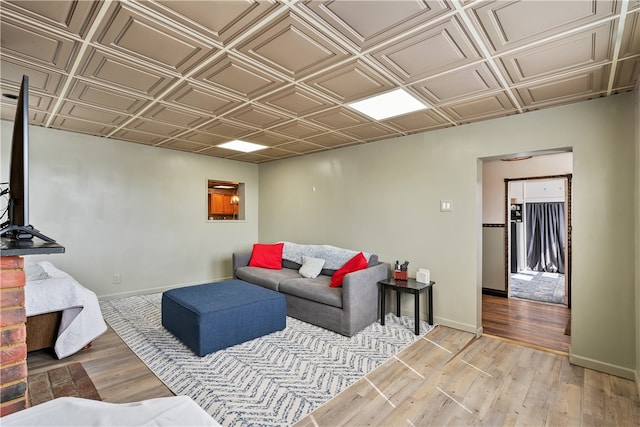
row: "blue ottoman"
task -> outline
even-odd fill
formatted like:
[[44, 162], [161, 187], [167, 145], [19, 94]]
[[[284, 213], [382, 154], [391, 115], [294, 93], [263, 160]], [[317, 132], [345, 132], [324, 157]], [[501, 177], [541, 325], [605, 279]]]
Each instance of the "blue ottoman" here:
[[230, 280], [221, 282], [178, 288], [164, 292], [162, 296], [162, 325], [196, 353], [201, 356], [284, 329], [286, 325], [286, 306], [284, 296], [277, 292], [239, 280]]

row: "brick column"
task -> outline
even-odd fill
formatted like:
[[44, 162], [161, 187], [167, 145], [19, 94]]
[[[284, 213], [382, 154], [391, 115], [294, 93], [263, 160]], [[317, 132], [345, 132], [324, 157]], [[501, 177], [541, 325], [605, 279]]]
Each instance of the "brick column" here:
[[27, 381], [26, 313], [24, 303], [25, 299], [24, 295], [25, 277], [23, 270], [24, 262], [23, 258], [19, 256], [1, 256], [0, 261], [0, 395], [0, 417], [24, 409], [28, 406], [27, 401]]

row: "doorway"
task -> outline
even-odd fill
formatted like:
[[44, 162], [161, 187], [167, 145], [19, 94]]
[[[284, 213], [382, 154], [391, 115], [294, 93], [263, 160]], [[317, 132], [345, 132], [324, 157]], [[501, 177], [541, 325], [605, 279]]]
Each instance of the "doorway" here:
[[505, 263], [506, 267], [505, 278], [508, 297], [524, 300], [563, 305], [570, 308], [571, 304], [571, 196], [572, 174], [511, 179], [505, 178], [506, 211], [505, 216]]
[[[484, 334], [566, 354], [570, 345], [571, 295], [571, 186], [573, 163], [573, 156], [570, 150], [560, 150], [556, 152], [541, 152], [526, 156], [519, 154], [483, 159], [482, 174], [482, 231], [481, 320]], [[559, 179], [564, 180], [566, 192], [558, 202], [564, 202], [565, 227], [564, 288], [564, 300], [562, 304], [557, 304], [514, 298], [509, 295], [511, 264], [515, 262], [516, 272], [526, 272], [526, 251], [521, 251], [512, 258], [510, 252], [511, 238], [514, 234], [526, 249], [525, 230], [526, 206], [530, 201], [546, 202], [550, 200], [529, 200], [519, 199], [509, 192], [509, 182], [524, 181], [541, 183], [546, 179]], [[523, 223], [512, 232], [511, 213], [511, 204], [522, 204], [515, 208], [514, 218], [521, 215]], [[553, 275], [551, 271], [544, 274]]]

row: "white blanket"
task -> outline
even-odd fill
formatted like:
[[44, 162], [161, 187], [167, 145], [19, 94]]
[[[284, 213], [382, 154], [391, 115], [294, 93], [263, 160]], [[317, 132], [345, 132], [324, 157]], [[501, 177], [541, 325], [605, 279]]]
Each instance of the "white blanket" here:
[[[338, 270], [353, 257], [359, 253], [359, 251], [341, 248], [329, 245], [322, 245], [300, 244], [289, 242], [280, 242], [284, 243], [282, 257], [287, 260], [302, 264], [302, 255], [325, 260], [323, 268], [327, 269]], [[363, 252], [364, 256], [368, 262], [372, 255], [371, 253]]]
[[63, 311], [57, 339], [53, 349], [60, 360], [77, 352], [107, 330], [100, 308], [98, 300], [95, 293], [83, 287], [68, 274], [58, 269], [46, 260], [25, 265], [26, 282], [25, 291], [25, 307], [27, 316]]
[[58, 398], [12, 414], [1, 417], [3, 426], [112, 426], [221, 426], [216, 421], [187, 396], [175, 396], [145, 400], [140, 402], [116, 404], [72, 397]]

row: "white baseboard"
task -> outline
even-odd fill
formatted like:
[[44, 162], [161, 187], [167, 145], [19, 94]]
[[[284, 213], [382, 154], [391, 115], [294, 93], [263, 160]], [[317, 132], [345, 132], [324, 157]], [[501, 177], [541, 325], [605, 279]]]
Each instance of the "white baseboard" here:
[[636, 387], [638, 384], [638, 374], [634, 370], [588, 358], [579, 356], [574, 354], [569, 354], [569, 362], [575, 365], [594, 370], [623, 378], [636, 381]]
[[434, 323], [442, 326], [446, 326], [451, 328], [468, 332], [475, 334], [478, 338], [482, 333], [482, 327], [477, 327], [473, 325], [457, 322], [450, 319], [443, 318], [436, 316], [434, 318]]
[[227, 280], [231, 280], [233, 277], [228, 277], [224, 278], [213, 279], [208, 281], [202, 281], [191, 283], [161, 286], [161, 287], [150, 288], [135, 290], [136, 291], [125, 292], [103, 295], [98, 297], [99, 300], [108, 300], [119, 299], [133, 296], [160, 293], [171, 289], [202, 284], [205, 283], [212, 283]]

